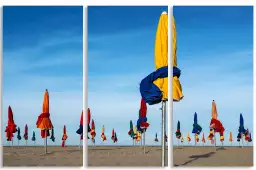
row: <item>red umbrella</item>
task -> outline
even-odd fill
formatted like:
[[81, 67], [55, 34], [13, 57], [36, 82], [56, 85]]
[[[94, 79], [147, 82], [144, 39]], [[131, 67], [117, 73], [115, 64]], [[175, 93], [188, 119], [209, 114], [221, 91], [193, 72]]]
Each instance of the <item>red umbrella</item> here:
[[141, 129], [145, 129], [149, 127], [149, 123], [148, 125], [146, 116], [147, 112], [147, 107], [145, 102], [143, 98], [141, 99], [140, 112], [140, 118], [142, 119], [140, 125], [140, 127]]
[[28, 128], [27, 124], [25, 125], [24, 138], [26, 141], [27, 143], [28, 137]]
[[[90, 126], [90, 121], [91, 115], [89, 107], [87, 110], [87, 124], [88, 132], [86, 132], [89, 133], [91, 131]], [[89, 139], [89, 137], [87, 133], [87, 138]]]
[[113, 128], [112, 131], [112, 136], [111, 138], [114, 142], [115, 137], [115, 133]]
[[63, 132], [62, 143], [62, 147], [65, 147], [65, 141], [67, 140], [68, 136], [66, 134], [66, 126], [64, 124]]
[[5, 129], [7, 140], [7, 141], [11, 141], [13, 137], [13, 132], [14, 134], [17, 130], [16, 127], [16, 123], [15, 125], [13, 118], [13, 113], [11, 108], [9, 105], [8, 110], [8, 125], [6, 127], [6, 131]]

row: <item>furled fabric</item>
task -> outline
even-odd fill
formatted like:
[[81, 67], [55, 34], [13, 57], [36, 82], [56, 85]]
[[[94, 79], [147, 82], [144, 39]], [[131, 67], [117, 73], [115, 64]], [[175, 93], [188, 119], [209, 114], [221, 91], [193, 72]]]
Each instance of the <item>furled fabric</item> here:
[[232, 142], [233, 140], [232, 136], [232, 132], [230, 132], [230, 134], [229, 141]]
[[115, 131], [114, 138], [114, 142], [115, 144], [118, 140], [118, 139]]
[[187, 136], [187, 141], [190, 142], [191, 140], [189, 132]]
[[51, 142], [55, 142], [54, 129], [55, 128], [52, 128], [51, 137], [49, 138], [53, 141]]
[[94, 120], [92, 119], [91, 129], [90, 133], [92, 137], [92, 139], [94, 139], [96, 135], [95, 126]]
[[134, 138], [135, 135], [133, 129], [133, 124], [131, 119], [130, 122], [130, 130], [128, 131], [128, 135], [132, 137], [130, 138]]
[[202, 138], [202, 143], [203, 143], [207, 142], [205, 141], [204, 132]]
[[82, 135], [83, 133], [83, 110], [80, 118], [80, 123], [79, 128], [76, 132], [77, 134]]
[[11, 141], [14, 135], [12, 134], [15, 133], [17, 131], [15, 121], [14, 123], [13, 114], [11, 107], [9, 105], [8, 110], [8, 125], [7, 125], [5, 130], [6, 134], [7, 141]]
[[17, 139], [19, 140], [23, 139], [22, 138], [20, 134], [20, 128], [18, 126], [17, 135]]
[[149, 104], [149, 105], [153, 105], [159, 103], [163, 100], [167, 100], [168, 98], [168, 16], [166, 12], [163, 12], [160, 17], [157, 30], [156, 32], [155, 47], [155, 61], [156, 71], [153, 72], [143, 79], [140, 84], [140, 91], [141, 95], [145, 102]]
[[176, 138], [179, 139], [180, 139], [181, 135], [180, 128], [180, 121], [178, 121], [177, 125], [177, 129], [175, 135], [176, 133]]
[[24, 133], [24, 139], [27, 140], [28, 140], [28, 127], [26, 123]]
[[50, 136], [49, 130], [53, 128], [53, 127], [52, 123], [50, 119], [49, 106], [49, 94], [47, 88], [44, 95], [44, 97], [42, 109], [42, 113], [38, 116], [37, 123], [36, 121], [37, 128], [40, 128], [41, 130], [41, 137], [44, 138], [47, 136]]
[[32, 141], [36, 141], [35, 132], [33, 130], [33, 135], [31, 139]]
[[142, 133], [144, 133], [149, 126], [149, 124], [147, 122], [147, 116], [146, 118], [147, 111], [147, 107], [145, 102], [143, 98], [142, 97], [141, 101], [139, 113], [139, 119], [137, 121], [137, 130], [141, 132]]
[[155, 138], [155, 142], [158, 142], [157, 134], [156, 132]]
[[64, 124], [63, 130], [62, 143], [62, 147], [65, 147], [65, 143], [68, 137], [66, 133], [66, 126]]
[[105, 130], [104, 126], [103, 124], [102, 130], [102, 134], [101, 135], [102, 141], [108, 140], [107, 139], [104, 132]]
[[112, 130], [112, 134], [111, 138], [114, 142], [115, 135], [115, 132], [113, 128]]
[[201, 133], [202, 129], [201, 127], [198, 123], [197, 117], [197, 113], [195, 111], [194, 117], [194, 121], [192, 133], [200, 135], [199, 134]]

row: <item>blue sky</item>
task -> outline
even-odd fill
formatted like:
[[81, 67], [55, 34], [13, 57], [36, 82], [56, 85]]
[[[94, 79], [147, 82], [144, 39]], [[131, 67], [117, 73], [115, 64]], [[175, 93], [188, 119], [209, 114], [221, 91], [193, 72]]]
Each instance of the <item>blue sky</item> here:
[[[140, 81], [146, 76], [155, 70], [154, 59], [154, 48], [155, 36], [159, 18], [163, 11], [167, 11], [167, 7], [157, 7], [88, 7], [88, 106], [91, 110], [92, 117], [95, 121], [96, 129], [96, 144], [102, 144], [100, 136], [102, 125], [105, 124], [105, 131], [108, 140], [103, 143], [106, 145], [112, 145], [111, 136], [112, 127], [117, 131], [118, 140], [118, 145], [131, 145], [133, 140], [128, 136], [129, 126], [129, 121], [132, 120], [134, 124], [137, 121], [141, 98], [139, 90]], [[146, 134], [146, 144], [155, 145], [154, 139], [156, 131], [160, 138], [161, 126], [161, 111], [159, 110], [161, 104], [152, 106], [148, 106], [148, 111], [147, 115], [150, 126]], [[89, 145], [92, 143], [89, 140]]]
[[[228, 141], [230, 130], [232, 133], [235, 141], [239, 124], [239, 114], [243, 113], [245, 123], [245, 127], [252, 131], [253, 129], [253, 7], [186, 7], [176, 6], [172, 9], [176, 20], [177, 38], [177, 54], [178, 66], [182, 72], [180, 79], [182, 86], [184, 95], [184, 99], [178, 103], [174, 103], [173, 126], [173, 142], [177, 145], [177, 141], [175, 134], [178, 119], [181, 123], [181, 130], [186, 136], [189, 131], [191, 136], [194, 112], [198, 112], [198, 120], [201, 125], [206, 137], [209, 133], [209, 125], [211, 117], [211, 103], [213, 99], [216, 101], [219, 118], [223, 124], [226, 130], [225, 135], [225, 145], [231, 145]], [[217, 144], [220, 144], [219, 135], [217, 135], [218, 139]], [[192, 137], [192, 142], [194, 145], [194, 137]], [[238, 145], [236, 141], [232, 143]]]
[[[82, 35], [83, 35], [83, 7], [9, 7], [5, 6], [3, 9], [3, 103], [3, 121], [2, 125], [3, 145], [7, 144], [4, 130], [7, 123], [8, 108], [9, 104], [13, 109], [15, 122], [21, 129], [21, 135], [23, 135], [25, 124], [28, 124], [29, 132], [29, 139], [28, 144], [32, 144], [31, 138], [33, 129], [36, 132], [37, 144], [44, 144], [40, 136], [40, 130], [36, 128], [36, 122], [37, 118], [41, 112], [44, 92], [46, 88], [49, 90], [51, 119], [55, 127], [56, 143], [60, 146], [64, 123], [67, 127], [67, 134], [69, 137], [67, 141], [67, 145], [71, 145], [79, 144], [79, 136], [75, 133], [78, 128], [83, 104], [82, 91], [83, 49]], [[17, 144], [17, 138], [15, 133], [14, 144]], [[23, 138], [19, 144], [25, 144]], [[49, 141], [50, 146], [53, 143]]]

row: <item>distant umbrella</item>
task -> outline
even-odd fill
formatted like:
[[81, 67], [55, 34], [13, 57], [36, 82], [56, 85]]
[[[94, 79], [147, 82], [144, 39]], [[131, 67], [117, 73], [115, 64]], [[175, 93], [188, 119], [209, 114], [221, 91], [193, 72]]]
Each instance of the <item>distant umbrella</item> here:
[[35, 136], [35, 132], [33, 130], [33, 135], [31, 140], [35, 143], [34, 144], [35, 146], [36, 137]]
[[191, 140], [190, 135], [190, 133], [188, 133], [187, 138], [188, 144]]
[[102, 134], [101, 135], [102, 141], [108, 140], [107, 139], [104, 132], [105, 130], [105, 128], [103, 124], [102, 130]]
[[179, 139], [180, 139], [181, 135], [180, 128], [180, 121], [178, 121], [177, 125], [177, 129], [175, 135], [176, 133], [176, 138]]
[[95, 128], [95, 124], [93, 119], [92, 118], [91, 128], [91, 132], [90, 133], [92, 137], [92, 139], [94, 139], [96, 135]]
[[114, 142], [115, 137], [115, 133], [113, 128], [112, 130], [112, 134], [111, 138]]
[[17, 133], [17, 137], [18, 141], [22, 139], [21, 135], [20, 134], [20, 128], [18, 127]]
[[194, 121], [192, 133], [199, 135], [201, 133], [202, 129], [200, 125], [198, 123], [197, 114], [195, 111], [194, 117]]
[[[87, 121], [88, 129], [88, 133], [92, 132], [91, 131], [90, 124], [91, 115], [89, 107], [87, 110]], [[87, 138], [90, 139], [88, 135], [87, 133]]]
[[83, 133], [83, 111], [82, 111], [80, 119], [80, 123], [79, 128], [76, 132], [77, 134], [82, 135]]
[[114, 138], [114, 143], [116, 143], [118, 141], [117, 136], [115, 131]]
[[26, 146], [27, 146], [28, 134], [28, 127], [26, 123], [25, 127], [24, 138], [26, 142]]
[[203, 144], [207, 141], [205, 141], [204, 132], [202, 138], [202, 142]]
[[14, 137], [13, 132], [14, 134], [17, 130], [16, 128], [16, 124], [14, 123], [13, 114], [11, 107], [9, 105], [8, 110], [8, 125], [6, 127], [5, 133], [6, 132], [7, 141], [12, 141], [13, 135]]
[[68, 137], [66, 133], [66, 127], [65, 124], [63, 130], [62, 143], [62, 147], [65, 147], [65, 143]]
[[132, 140], [133, 139], [135, 135], [133, 129], [133, 124], [131, 119], [130, 122], [130, 130], [128, 131], [128, 135], [131, 136]]
[[251, 142], [252, 142], [251, 132], [250, 135], [250, 139], [247, 141]]
[[158, 142], [157, 134], [156, 132], [155, 138], [155, 142]]

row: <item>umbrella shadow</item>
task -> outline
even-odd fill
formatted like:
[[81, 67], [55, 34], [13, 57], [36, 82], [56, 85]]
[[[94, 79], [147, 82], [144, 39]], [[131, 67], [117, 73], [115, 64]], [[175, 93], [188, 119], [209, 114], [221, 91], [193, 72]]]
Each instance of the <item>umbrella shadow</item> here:
[[222, 147], [218, 148], [216, 148], [217, 152], [219, 150], [228, 150], [226, 148]]
[[192, 159], [184, 163], [179, 165], [175, 164], [174, 163], [174, 167], [180, 166], [184, 166], [188, 164], [201, 158], [208, 158], [212, 156], [212, 155], [216, 153], [214, 152], [210, 152], [205, 154], [199, 155], [195, 155], [189, 156], [189, 158], [193, 158]]

